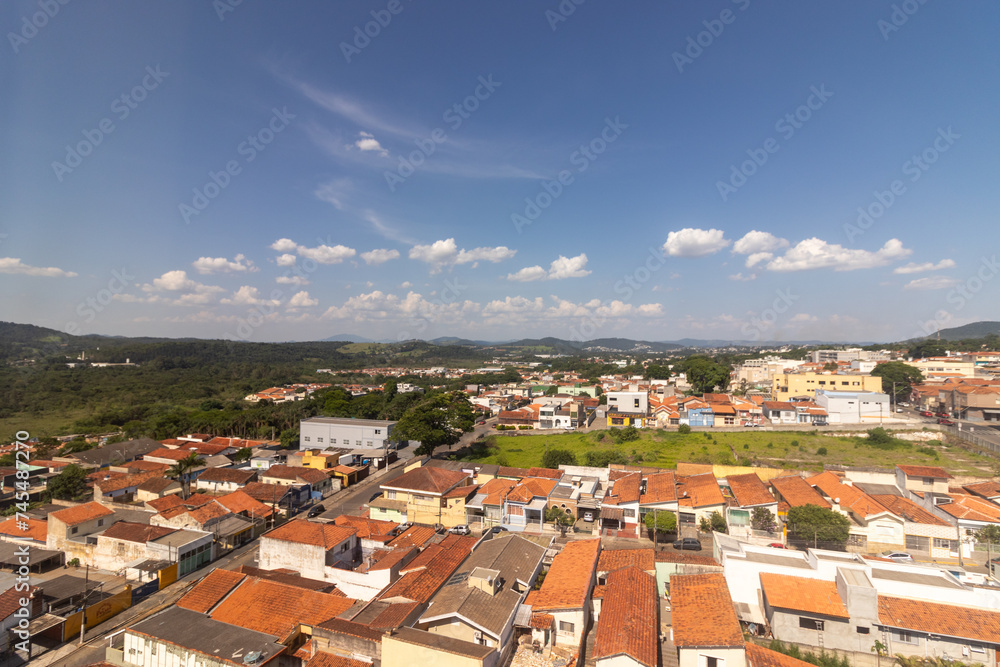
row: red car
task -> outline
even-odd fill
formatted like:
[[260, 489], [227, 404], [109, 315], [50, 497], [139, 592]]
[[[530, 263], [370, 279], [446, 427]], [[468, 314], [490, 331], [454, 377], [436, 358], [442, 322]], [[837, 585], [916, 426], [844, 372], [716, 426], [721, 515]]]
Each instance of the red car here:
[[767, 546], [774, 548], [787, 549], [787, 546], [781, 543], [780, 543], [774, 542], [776, 543], [771, 543]]
[[937, 422], [938, 424], [947, 425], [954, 425], [957, 423], [956, 422], [952, 420], [947, 418], [941, 417], [942, 418], [938, 418]]
[[919, 411], [919, 415], [926, 417], [933, 417], [934, 415], [931, 411], [925, 410]]

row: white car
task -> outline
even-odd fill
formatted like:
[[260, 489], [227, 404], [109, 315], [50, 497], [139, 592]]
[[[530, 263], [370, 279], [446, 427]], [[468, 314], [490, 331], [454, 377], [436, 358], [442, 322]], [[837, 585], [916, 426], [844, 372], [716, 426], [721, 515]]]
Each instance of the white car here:
[[914, 561], [913, 557], [909, 554], [905, 552], [888, 552], [881, 554], [883, 558], [887, 558], [898, 563], [913, 563]]

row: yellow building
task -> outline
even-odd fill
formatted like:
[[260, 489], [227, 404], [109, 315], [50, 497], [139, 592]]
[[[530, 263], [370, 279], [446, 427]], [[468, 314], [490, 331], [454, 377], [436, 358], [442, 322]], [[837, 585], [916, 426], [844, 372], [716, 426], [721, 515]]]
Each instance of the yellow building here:
[[302, 466], [322, 470], [334, 468], [339, 465], [339, 456], [331, 454], [323, 454], [318, 450], [307, 450], [302, 452]]
[[817, 389], [829, 391], [860, 391], [883, 392], [882, 377], [858, 373], [828, 373], [806, 372], [804, 373], [788, 373], [775, 376], [772, 382], [772, 396], [774, 401], [787, 401], [791, 398], [801, 396], [814, 397]]
[[467, 473], [434, 467], [419, 467], [381, 485], [385, 500], [393, 501], [406, 501], [406, 520], [414, 524], [453, 526], [466, 523], [465, 514], [465, 502], [474, 491], [471, 482], [471, 478]]

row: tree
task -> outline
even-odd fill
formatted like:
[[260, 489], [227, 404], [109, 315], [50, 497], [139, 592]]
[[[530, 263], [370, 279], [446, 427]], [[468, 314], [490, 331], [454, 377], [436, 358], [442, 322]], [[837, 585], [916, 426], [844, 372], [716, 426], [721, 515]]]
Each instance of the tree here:
[[53, 499], [68, 500], [72, 500], [83, 494], [86, 490], [86, 486], [87, 472], [75, 464], [70, 464], [64, 468], [58, 475], [50, 479], [47, 485], [47, 491]]
[[166, 476], [178, 479], [182, 487], [182, 499], [188, 498], [190, 494], [190, 472], [194, 469], [204, 464], [204, 461], [197, 452], [192, 451], [186, 456], [178, 461], [167, 471]]
[[717, 511], [713, 511], [709, 519], [710, 528], [714, 532], [727, 533], [728, 527], [725, 519], [721, 513]]
[[751, 510], [751, 528], [754, 530], [770, 532], [775, 532], [777, 528], [774, 515], [771, 510], [765, 507], [756, 507]]
[[474, 417], [471, 405], [465, 395], [460, 392], [434, 394], [415, 406], [401, 417], [394, 430], [394, 435], [401, 440], [418, 440], [421, 444], [415, 453], [419, 455], [430, 455], [439, 446], [449, 446], [458, 442], [463, 432], [471, 432], [474, 428]]
[[645, 369], [645, 374], [648, 379], [669, 379], [671, 376], [671, 371], [666, 365], [650, 364]]
[[686, 435], [691, 433], [691, 427], [687, 424], [681, 424], [678, 428], [678, 433]]
[[550, 521], [557, 527], [561, 528], [570, 526], [575, 523], [574, 517], [568, 512], [557, 506], [553, 505], [546, 510], [545, 515], [545, 520]]
[[250, 459], [252, 455], [252, 449], [248, 447], [243, 447], [229, 457], [235, 462], [242, 462]]
[[837, 371], [839, 367], [839, 363], [832, 361], [824, 364], [822, 368], [823, 371]]
[[914, 359], [919, 359], [923, 358], [943, 355], [948, 349], [944, 343], [931, 339], [926, 339], [917, 343], [908, 350], [908, 356]]
[[289, 428], [281, 431], [279, 435], [279, 439], [282, 449], [297, 449], [299, 446], [299, 428]]
[[703, 355], [695, 355], [684, 360], [680, 365], [694, 393], [699, 394], [711, 392], [717, 388], [724, 389], [729, 383], [729, 369], [722, 365]]
[[850, 522], [845, 516], [831, 509], [823, 508], [816, 505], [809, 504], [802, 506], [792, 507], [788, 510], [787, 519], [789, 533], [795, 540], [811, 543], [815, 547], [822, 542], [825, 547], [832, 547], [843, 549], [849, 534]]
[[916, 384], [920, 384], [925, 380], [922, 372], [916, 367], [897, 361], [878, 364], [871, 372], [872, 376], [882, 377], [882, 392], [893, 394], [892, 400], [894, 404], [902, 400], [908, 400], [912, 392], [912, 387]]
[[563, 449], [547, 449], [544, 453], [542, 459], [542, 467], [552, 469], [558, 469], [560, 465], [569, 465], [574, 466], [578, 464], [575, 456], [571, 451]]
[[676, 513], [664, 510], [662, 511], [648, 512], [645, 516], [643, 520], [646, 527], [649, 532], [664, 533], [676, 533], [677, 523]]

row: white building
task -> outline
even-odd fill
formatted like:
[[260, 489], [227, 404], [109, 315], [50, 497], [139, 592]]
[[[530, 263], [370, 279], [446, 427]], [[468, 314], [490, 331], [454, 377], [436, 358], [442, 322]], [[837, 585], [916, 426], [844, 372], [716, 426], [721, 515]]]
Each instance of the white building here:
[[314, 417], [300, 421], [300, 450], [335, 448], [347, 449], [360, 448], [370, 449], [395, 448], [396, 444], [391, 435], [396, 421], [322, 417]]
[[828, 412], [828, 423], [837, 424], [879, 423], [885, 419], [894, 417], [890, 404], [888, 394], [873, 392], [829, 391], [818, 388], [815, 392], [815, 403]]

